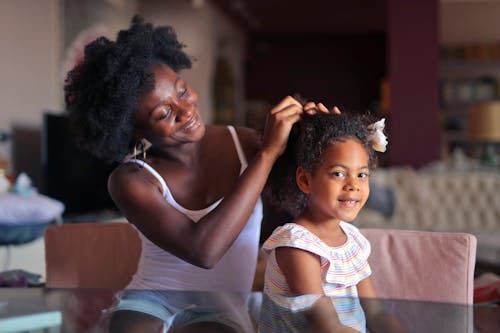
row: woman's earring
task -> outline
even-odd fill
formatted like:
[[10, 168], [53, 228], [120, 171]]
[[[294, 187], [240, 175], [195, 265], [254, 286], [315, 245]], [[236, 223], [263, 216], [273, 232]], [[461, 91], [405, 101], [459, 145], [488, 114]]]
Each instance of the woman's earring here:
[[146, 158], [146, 153], [145, 144], [143, 140], [142, 139], [138, 141], [137, 141], [135, 145], [134, 146], [134, 157], [137, 157], [138, 154], [142, 153], [142, 159], [145, 160]]
[[145, 162], [146, 158], [146, 146], [145, 144], [141, 139], [142, 158]]

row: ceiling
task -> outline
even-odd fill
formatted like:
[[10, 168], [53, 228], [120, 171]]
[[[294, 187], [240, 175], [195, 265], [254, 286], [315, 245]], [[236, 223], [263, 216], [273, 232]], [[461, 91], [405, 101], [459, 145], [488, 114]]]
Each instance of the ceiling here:
[[305, 0], [301, 1], [287, 0], [211, 0], [217, 6], [250, 34], [275, 34], [284, 35], [307, 34], [364, 33], [375, 33], [385, 32], [386, 20], [386, 0]]

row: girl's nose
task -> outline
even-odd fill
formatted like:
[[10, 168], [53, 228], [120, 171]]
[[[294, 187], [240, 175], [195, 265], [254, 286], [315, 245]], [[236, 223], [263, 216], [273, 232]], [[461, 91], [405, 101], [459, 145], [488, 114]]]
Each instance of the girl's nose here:
[[358, 181], [357, 179], [348, 178], [344, 186], [344, 190], [351, 191], [357, 191], [359, 190], [359, 186]]

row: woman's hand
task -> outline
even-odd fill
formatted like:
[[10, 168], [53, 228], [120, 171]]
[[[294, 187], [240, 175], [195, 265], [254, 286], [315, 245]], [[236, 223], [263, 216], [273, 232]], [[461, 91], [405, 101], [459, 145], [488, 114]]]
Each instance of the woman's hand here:
[[294, 123], [300, 120], [301, 116], [304, 111], [302, 104], [291, 96], [287, 96], [282, 100], [274, 108], [270, 110], [266, 118], [262, 142], [262, 150], [272, 155], [275, 159], [284, 152], [286, 146], [290, 131]]
[[[321, 112], [330, 113], [330, 112], [326, 106], [322, 103], [315, 104], [317, 103], [314, 102], [307, 102], [304, 106], [304, 112], [305, 112], [311, 115], [318, 113], [316, 112]], [[339, 108], [335, 106], [334, 106], [331, 111], [332, 113], [339, 114], [341, 113]]]
[[[272, 154], [276, 158], [284, 152], [286, 146], [290, 131], [294, 123], [300, 120], [301, 117], [304, 112], [312, 115], [318, 112], [330, 112], [322, 103], [308, 102], [303, 105], [296, 99], [290, 96], [287, 96], [282, 100], [272, 109], [271, 109], [266, 118], [266, 122], [263, 135], [262, 149]], [[335, 113], [340, 114], [340, 110], [336, 107], [333, 107], [331, 112]]]

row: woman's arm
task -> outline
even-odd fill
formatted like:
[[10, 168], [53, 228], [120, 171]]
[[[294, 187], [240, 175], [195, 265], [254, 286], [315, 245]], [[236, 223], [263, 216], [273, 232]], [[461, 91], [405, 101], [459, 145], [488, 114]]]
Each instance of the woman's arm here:
[[323, 295], [311, 307], [305, 311], [305, 315], [308, 322], [309, 331], [321, 333], [333, 332], [346, 333], [359, 333], [358, 331], [341, 323], [337, 313], [330, 298], [324, 295], [321, 278], [320, 259], [317, 255], [310, 252], [295, 248], [287, 247], [280, 247], [276, 249], [276, 259], [279, 267], [285, 277], [291, 292], [296, 295], [313, 294]]
[[299, 120], [303, 111], [303, 106], [294, 99], [288, 96], [269, 112], [260, 148], [230, 191], [224, 195], [222, 202], [212, 211], [196, 223], [192, 223], [188, 218], [166, 203], [156, 182], [151, 176], [149, 182], [144, 181], [145, 177], [140, 175], [137, 166], [130, 165], [121, 167], [111, 175], [108, 184], [109, 191], [114, 201], [130, 222], [136, 225], [146, 237], [165, 250], [192, 264], [206, 268], [212, 268], [226, 252], [244, 227], [260, 195], [272, 167], [277, 158], [284, 150], [292, 125]]

